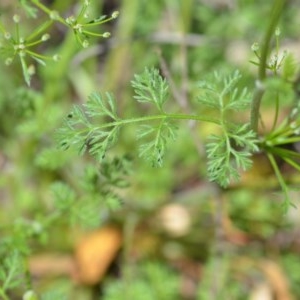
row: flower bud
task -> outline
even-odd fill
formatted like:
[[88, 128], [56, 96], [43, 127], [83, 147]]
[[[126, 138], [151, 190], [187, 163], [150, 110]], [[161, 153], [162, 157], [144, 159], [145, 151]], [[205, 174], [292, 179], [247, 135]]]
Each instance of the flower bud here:
[[19, 23], [20, 21], [20, 16], [16, 14], [13, 16], [13, 20], [15, 23]]
[[119, 11], [114, 11], [111, 16], [113, 19], [117, 18], [119, 15]]
[[89, 45], [89, 44], [88, 40], [84, 40], [82, 43], [83, 48], [87, 48]]
[[27, 290], [29, 291], [26, 291], [23, 295], [22, 299], [25, 300], [38, 300], [37, 294], [33, 291], [31, 290]]
[[50, 39], [50, 34], [46, 33], [47, 34], [44, 34], [41, 38], [42, 41], [46, 41]]
[[58, 54], [54, 54], [56, 55], [53, 55], [52, 59], [56, 62], [60, 60], [61, 58]]
[[59, 19], [59, 13], [56, 11], [54, 10], [50, 12], [49, 16], [51, 20], [55, 20]]
[[110, 32], [104, 32], [102, 36], [104, 37], [102, 38], [109, 38], [111, 36]]
[[31, 64], [27, 69], [28, 74], [31, 76], [35, 74], [35, 69], [34, 65]]

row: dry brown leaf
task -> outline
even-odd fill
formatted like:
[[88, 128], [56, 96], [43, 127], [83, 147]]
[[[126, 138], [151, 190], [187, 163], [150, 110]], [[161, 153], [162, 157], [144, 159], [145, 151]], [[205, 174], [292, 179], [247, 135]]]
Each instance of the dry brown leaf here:
[[274, 262], [269, 260], [264, 260], [266, 261], [262, 261], [259, 265], [259, 267], [264, 273], [269, 283], [273, 290], [277, 300], [292, 300], [294, 299], [289, 290], [289, 286], [286, 274], [285, 275], [279, 265]]
[[75, 275], [75, 279], [82, 283], [88, 284], [92, 285], [100, 281], [106, 272], [108, 268], [114, 259], [121, 246], [122, 240], [122, 236], [121, 232], [118, 228], [114, 227], [106, 227], [100, 229], [85, 236], [78, 244], [75, 250], [75, 257], [77, 269]]

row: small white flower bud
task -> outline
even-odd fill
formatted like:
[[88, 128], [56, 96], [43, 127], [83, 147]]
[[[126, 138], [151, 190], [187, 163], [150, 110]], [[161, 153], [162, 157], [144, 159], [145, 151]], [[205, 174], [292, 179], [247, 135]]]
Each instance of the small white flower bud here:
[[74, 24], [76, 20], [75, 20], [74, 16], [70, 16], [65, 19], [66, 23], [70, 25]]
[[42, 41], [46, 41], [50, 39], [50, 34], [46, 33], [47, 34], [44, 34], [41, 38]]
[[83, 48], [87, 48], [89, 45], [89, 44], [88, 40], [84, 40], [82, 44]]
[[56, 11], [54, 10], [50, 12], [49, 16], [51, 20], [55, 20], [59, 19], [59, 13]]
[[35, 69], [34, 65], [30, 65], [27, 69], [29, 75], [31, 76], [35, 74]]
[[297, 123], [295, 122], [291, 122], [289, 126], [290, 126], [291, 129], [293, 129], [297, 128]]
[[278, 36], [276, 37], [280, 36], [281, 32], [280, 28], [278, 26], [275, 31], [275, 36]]
[[77, 25], [73, 26], [73, 29], [79, 32], [80, 34], [82, 31], [82, 24], [75, 24]]
[[16, 14], [13, 16], [13, 20], [15, 23], [19, 23], [20, 21], [20, 16]]
[[111, 36], [110, 32], [104, 32], [102, 36], [104, 37], [102, 38], [109, 38]]
[[25, 57], [26, 56], [26, 52], [24, 50], [20, 50], [22, 51], [19, 51], [19, 56], [21, 57]]
[[269, 65], [271, 68], [276, 67], [278, 60], [278, 56], [279, 55], [275, 54], [270, 58]]
[[38, 298], [35, 292], [31, 290], [27, 290], [29, 291], [26, 291], [23, 295], [22, 299], [25, 300], [38, 300]]
[[62, 58], [57, 54], [55, 54], [52, 58], [53, 60], [57, 62], [58, 61]]
[[111, 16], [113, 19], [117, 18], [119, 15], [119, 11], [114, 11]]

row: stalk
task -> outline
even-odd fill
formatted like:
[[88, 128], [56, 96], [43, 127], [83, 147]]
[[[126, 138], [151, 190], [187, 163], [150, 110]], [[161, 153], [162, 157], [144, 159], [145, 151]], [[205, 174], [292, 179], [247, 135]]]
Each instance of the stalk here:
[[265, 91], [263, 86], [263, 82], [266, 76], [267, 60], [270, 49], [270, 45], [272, 37], [276, 28], [284, 7], [286, 0], [275, 0], [271, 13], [270, 22], [267, 28], [263, 41], [258, 73], [258, 78], [252, 102], [251, 113], [251, 127], [253, 131], [258, 132], [259, 113], [260, 109], [261, 100], [263, 96]]

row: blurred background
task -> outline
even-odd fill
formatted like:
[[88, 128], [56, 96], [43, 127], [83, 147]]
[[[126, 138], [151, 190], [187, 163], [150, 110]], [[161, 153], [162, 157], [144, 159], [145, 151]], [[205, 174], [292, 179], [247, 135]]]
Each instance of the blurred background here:
[[[198, 83], [215, 70], [229, 72], [239, 69], [243, 76], [241, 84], [252, 92], [258, 68], [249, 61], [255, 59], [250, 46], [262, 39], [268, 23], [272, 2], [260, 0], [100, 0], [91, 2], [90, 16], [110, 15], [115, 11], [121, 12], [118, 18], [99, 27], [100, 32], [111, 31], [111, 38], [92, 40], [89, 47], [85, 49], [80, 46], [72, 33], [58, 23], [49, 28], [51, 39], [36, 50], [44, 54], [61, 54], [60, 62], [37, 66], [30, 87], [25, 85], [20, 64], [0, 65], [0, 239], [0, 257], [4, 260], [11, 246], [27, 256], [34, 288], [46, 299], [129, 299], [133, 300], [216, 299], [285, 300], [300, 299], [300, 209], [291, 207], [285, 215], [282, 210], [280, 189], [267, 160], [263, 155], [255, 156], [253, 169], [242, 177], [242, 181], [224, 190], [206, 179], [205, 139], [214, 129], [208, 124], [181, 123], [177, 139], [169, 150], [162, 168], [153, 168], [141, 160], [136, 153], [135, 128], [130, 126], [122, 131], [119, 144], [113, 148], [104, 165], [99, 165], [89, 156], [78, 156], [75, 152], [58, 150], [55, 133], [74, 104], [84, 104], [92, 91], [114, 92], [120, 116], [132, 116], [150, 114], [151, 110], [135, 102], [130, 81], [146, 67], [157, 67], [169, 82], [172, 96], [168, 110], [194, 114], [206, 113], [197, 102]], [[299, 2], [290, 0], [286, 4], [280, 24], [281, 34], [280, 51], [289, 50], [299, 62], [299, 39], [300, 15]], [[81, 5], [77, 0], [41, 1], [48, 7], [59, 12], [65, 17], [76, 13]], [[12, 16], [20, 11], [19, 2], [0, 0], [1, 20], [9, 28]], [[25, 37], [42, 20], [48, 17], [40, 11], [36, 20], [23, 16], [21, 31]], [[272, 95], [266, 96], [263, 108], [263, 117], [267, 128], [273, 117]], [[295, 93], [288, 96], [280, 117], [285, 116], [299, 88], [295, 83]], [[10, 292], [11, 299], [20, 299], [25, 285], [21, 283]], [[299, 174], [292, 173], [282, 165], [282, 170], [295, 184], [300, 183]], [[290, 194], [295, 206], [299, 204], [299, 190]], [[249, 121], [249, 113], [238, 116], [240, 121]]]

